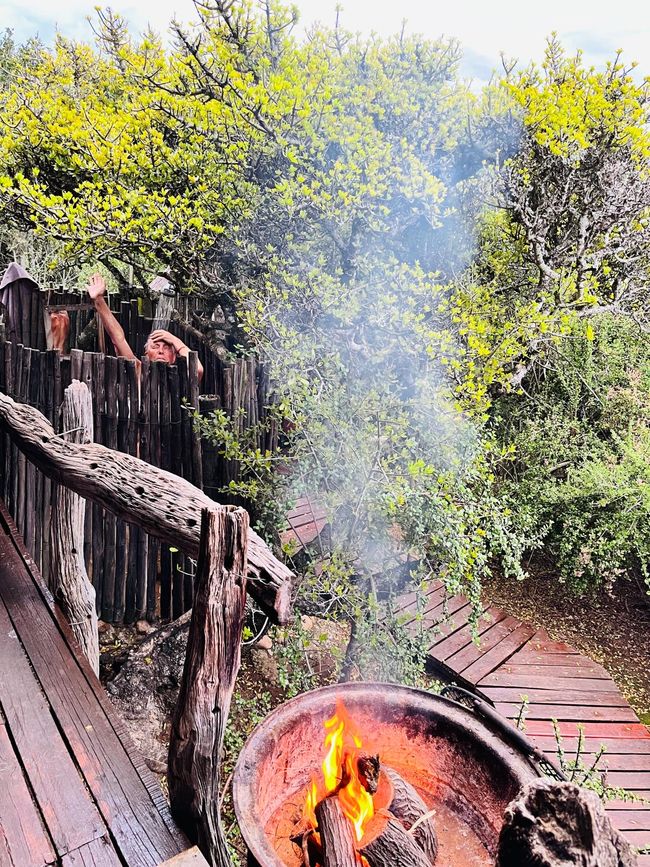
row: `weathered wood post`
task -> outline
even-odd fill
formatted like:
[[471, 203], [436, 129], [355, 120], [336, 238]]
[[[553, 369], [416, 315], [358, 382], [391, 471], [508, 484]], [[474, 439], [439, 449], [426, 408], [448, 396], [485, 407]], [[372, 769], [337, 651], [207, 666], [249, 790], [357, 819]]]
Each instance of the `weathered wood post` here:
[[245, 609], [248, 531], [249, 519], [246, 510], [226, 505], [202, 510], [200, 548], [193, 608], [182, 683], [172, 725], [169, 753], [168, 782], [173, 815], [193, 842], [197, 842], [203, 853], [213, 867], [227, 867], [231, 864], [219, 811], [220, 768], [223, 739], [236, 677], [240, 663], [240, 646]]
[[[85, 500], [63, 485], [58, 485], [50, 526], [51, 548], [51, 565], [54, 594], [71, 626], [73, 632], [96, 674], [99, 674], [99, 661], [98, 624], [95, 603], [95, 591], [87, 575], [84, 559]], [[65, 391], [61, 412], [63, 439], [71, 443], [93, 443], [93, 407], [90, 392], [85, 383], [75, 380]]]

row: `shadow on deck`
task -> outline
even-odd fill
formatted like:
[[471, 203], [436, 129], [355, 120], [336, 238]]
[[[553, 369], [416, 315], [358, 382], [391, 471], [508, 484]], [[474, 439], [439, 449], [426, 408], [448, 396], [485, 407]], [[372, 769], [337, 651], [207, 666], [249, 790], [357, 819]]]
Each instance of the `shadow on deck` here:
[[0, 864], [15, 867], [40, 867], [48, 864], [63, 867], [153, 867], [174, 858], [173, 865], [206, 864], [197, 850], [193, 850], [172, 819], [160, 786], [132, 745], [124, 727], [95, 676], [78, 649], [67, 623], [54, 605], [2, 502], [0, 506]]

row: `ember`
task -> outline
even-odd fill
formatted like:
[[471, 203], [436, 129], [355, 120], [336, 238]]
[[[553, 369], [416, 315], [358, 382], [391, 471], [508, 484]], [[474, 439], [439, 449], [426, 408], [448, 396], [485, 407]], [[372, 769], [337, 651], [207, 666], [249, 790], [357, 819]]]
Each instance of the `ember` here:
[[305, 867], [314, 867], [314, 861], [324, 867], [347, 867], [363, 860], [372, 867], [384, 867], [396, 863], [409, 867], [429, 867], [435, 863], [437, 852], [437, 841], [432, 819], [425, 804], [413, 787], [391, 768], [381, 768], [379, 756], [368, 756], [362, 752], [362, 740], [342, 701], [337, 698], [335, 714], [325, 721], [324, 758], [322, 764], [322, 779], [313, 779], [306, 796], [302, 820], [293, 838], [300, 846]]

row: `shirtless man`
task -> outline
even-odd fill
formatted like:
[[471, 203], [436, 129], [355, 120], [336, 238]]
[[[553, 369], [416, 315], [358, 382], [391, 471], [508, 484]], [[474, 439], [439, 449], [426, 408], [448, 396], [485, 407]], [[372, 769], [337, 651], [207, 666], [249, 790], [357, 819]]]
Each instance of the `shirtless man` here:
[[[106, 285], [103, 277], [99, 274], [93, 274], [90, 279], [87, 289], [88, 294], [91, 299], [105, 329], [109, 336], [118, 355], [135, 361], [139, 372], [140, 362], [127, 342], [123, 329], [110, 309], [105, 299]], [[163, 361], [169, 364], [174, 364], [178, 356], [187, 358], [190, 351], [183, 341], [166, 330], [158, 329], [151, 333], [145, 345], [145, 354], [150, 361]], [[200, 382], [203, 376], [203, 368], [199, 360], [198, 365], [198, 376]]]

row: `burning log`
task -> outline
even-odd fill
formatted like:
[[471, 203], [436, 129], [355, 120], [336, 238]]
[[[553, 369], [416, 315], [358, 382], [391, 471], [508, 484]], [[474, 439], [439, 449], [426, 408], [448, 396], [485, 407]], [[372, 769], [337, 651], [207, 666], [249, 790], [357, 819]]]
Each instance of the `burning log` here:
[[358, 773], [362, 784], [366, 790], [372, 795], [376, 794], [379, 782], [380, 766], [379, 756], [372, 756], [365, 754], [358, 756], [357, 763]]
[[376, 813], [367, 826], [362, 840], [359, 846], [359, 851], [367, 860], [371, 867], [424, 867], [431, 867], [432, 862], [419, 846], [397, 818], [387, 811], [381, 810]]
[[[330, 795], [320, 801], [316, 807], [316, 813], [323, 851], [323, 867], [358, 867], [356, 857], [353, 826], [344, 814], [342, 806], [336, 795]], [[304, 837], [303, 839], [303, 853], [304, 851]]]
[[388, 808], [392, 814], [398, 818], [407, 830], [417, 823], [412, 835], [414, 839], [429, 859], [431, 864], [434, 864], [437, 856], [438, 846], [437, 838], [432, 817], [424, 818], [429, 812], [425, 803], [411, 784], [406, 781], [392, 768], [384, 766], [383, 770], [393, 787], [393, 798]]

